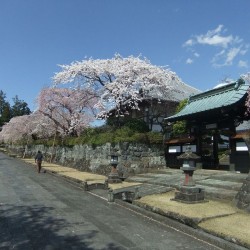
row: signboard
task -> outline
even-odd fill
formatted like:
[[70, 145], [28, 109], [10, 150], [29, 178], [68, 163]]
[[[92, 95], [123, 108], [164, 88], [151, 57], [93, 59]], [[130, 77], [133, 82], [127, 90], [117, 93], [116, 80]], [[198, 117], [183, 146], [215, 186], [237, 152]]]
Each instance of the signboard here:
[[192, 152], [196, 152], [196, 145], [183, 145], [182, 147], [182, 151], [185, 152], [186, 152], [188, 146], [190, 148]]
[[248, 151], [248, 148], [246, 144], [244, 143], [246, 142], [237, 142], [236, 145], [236, 151]]
[[215, 123], [213, 124], [208, 124], [206, 125], [206, 129], [213, 129], [217, 128], [217, 124]]
[[181, 147], [179, 146], [169, 146], [169, 148], [168, 152], [171, 153], [176, 153], [181, 152]]

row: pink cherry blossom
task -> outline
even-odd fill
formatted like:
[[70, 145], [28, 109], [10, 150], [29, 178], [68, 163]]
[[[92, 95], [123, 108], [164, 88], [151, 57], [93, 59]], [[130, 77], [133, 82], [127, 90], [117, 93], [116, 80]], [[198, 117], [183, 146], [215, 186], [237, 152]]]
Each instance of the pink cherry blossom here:
[[106, 117], [109, 115], [109, 110], [114, 109], [116, 110], [118, 115], [122, 115], [124, 111], [124, 107], [135, 109], [139, 109], [138, 104], [149, 92], [153, 91], [155, 96], [158, 94], [171, 97], [172, 91], [183, 91], [180, 87], [183, 84], [176, 74], [165, 67], [161, 67], [153, 65], [146, 59], [131, 56], [126, 58], [116, 54], [114, 58], [106, 60], [102, 59], [93, 60], [92, 58], [78, 62], [74, 62], [69, 65], [61, 65], [61, 71], [55, 74], [53, 78], [54, 85], [57, 86], [63, 84], [74, 89], [78, 88], [92, 90], [98, 99], [94, 106], [97, 111], [99, 116]]

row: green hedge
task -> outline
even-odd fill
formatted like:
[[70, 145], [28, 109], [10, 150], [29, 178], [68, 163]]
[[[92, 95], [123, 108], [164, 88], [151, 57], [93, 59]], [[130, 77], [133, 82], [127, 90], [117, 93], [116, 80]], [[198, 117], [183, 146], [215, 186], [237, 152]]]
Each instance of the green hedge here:
[[91, 128], [87, 129], [78, 137], [71, 137], [42, 139], [33, 140], [30, 144], [43, 144], [47, 146], [58, 145], [63, 146], [67, 146], [71, 147], [75, 145], [88, 144], [94, 146], [102, 145], [106, 143], [132, 142], [144, 143], [149, 144], [157, 144], [162, 143], [163, 137], [162, 133], [158, 132], [146, 132], [142, 133], [137, 131], [134, 129], [127, 126], [117, 129], [110, 127], [104, 126], [106, 127], [95, 128]]

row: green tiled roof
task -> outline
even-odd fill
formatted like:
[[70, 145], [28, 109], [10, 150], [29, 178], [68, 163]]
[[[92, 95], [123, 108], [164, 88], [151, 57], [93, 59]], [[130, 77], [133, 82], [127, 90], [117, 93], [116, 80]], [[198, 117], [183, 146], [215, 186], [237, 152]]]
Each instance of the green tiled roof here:
[[188, 104], [177, 114], [166, 118], [166, 120], [171, 121], [185, 120], [187, 118], [195, 114], [202, 113], [207, 111], [216, 109], [232, 105], [236, 103], [242, 99], [246, 95], [249, 85], [245, 83], [242, 79], [237, 80], [239, 81], [229, 84], [225, 85], [225, 86], [213, 89], [194, 96], [190, 97]]

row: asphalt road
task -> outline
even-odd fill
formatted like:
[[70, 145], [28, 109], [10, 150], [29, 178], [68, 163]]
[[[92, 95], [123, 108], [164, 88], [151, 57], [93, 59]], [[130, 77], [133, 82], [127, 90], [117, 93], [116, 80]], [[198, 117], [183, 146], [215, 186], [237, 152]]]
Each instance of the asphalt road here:
[[204, 241], [156, 221], [152, 220], [147, 217], [127, 209], [115, 203], [110, 203], [105, 200], [88, 192], [82, 190], [61, 179], [45, 173], [39, 174], [36, 172], [35, 168], [17, 159], [8, 157], [0, 152], [0, 249], [20, 249], [27, 250], [32, 249], [36, 250], [43, 249], [68, 249], [105, 249], [110, 250], [117, 249], [146, 249], [150, 250], [157, 249], [167, 250], [182, 249], [220, 249]]

